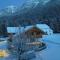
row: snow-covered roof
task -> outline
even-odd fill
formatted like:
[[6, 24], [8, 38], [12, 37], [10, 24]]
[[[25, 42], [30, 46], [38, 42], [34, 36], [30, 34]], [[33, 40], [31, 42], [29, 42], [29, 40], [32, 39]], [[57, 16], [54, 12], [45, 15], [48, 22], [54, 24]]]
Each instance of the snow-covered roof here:
[[[49, 30], [52, 30], [48, 25], [44, 24], [36, 24], [35, 26], [41, 30], [45, 32]], [[26, 26], [24, 30], [26, 31], [34, 27], [33, 25], [31, 26]]]
[[46, 24], [37, 24], [35, 25], [39, 28], [48, 28], [50, 27]]
[[53, 30], [46, 24], [37, 24], [36, 27], [37, 27], [43, 31], [46, 32], [49, 30]]
[[[34, 27], [32, 24], [31, 26], [21, 27], [7, 27], [8, 34], [9, 33], [17, 33], [19, 31], [23, 32], [28, 30]], [[41, 30], [45, 32], [49, 30], [51, 30], [49, 26], [45, 24], [36, 24], [35, 26]]]
[[18, 27], [7, 27], [7, 32], [10, 33], [17, 33], [18, 29]]

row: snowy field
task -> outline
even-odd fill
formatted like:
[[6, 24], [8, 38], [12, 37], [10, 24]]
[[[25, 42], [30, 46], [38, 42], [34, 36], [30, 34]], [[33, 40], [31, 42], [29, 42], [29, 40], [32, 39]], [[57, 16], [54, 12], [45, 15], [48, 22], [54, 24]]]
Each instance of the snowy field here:
[[42, 40], [43, 39], [44, 40], [53, 42], [58, 43], [60, 44], [60, 34], [51, 34], [53, 35], [43, 36]]
[[[35, 52], [36, 56], [36, 58], [31, 59], [34, 60], [60, 60], [60, 34], [52, 34], [54, 35], [44, 36], [43, 35], [42, 41], [46, 43], [47, 47], [47, 48], [41, 51], [37, 52]], [[15, 56], [11, 54], [12, 55], [7, 56], [9, 57], [4, 58], [0, 58], [0, 60], [17, 60], [16, 57], [17, 56]], [[7, 49], [7, 45], [6, 41], [2, 43], [0, 43], [0, 49]], [[40, 39], [39, 40], [40, 42]]]
[[36, 52], [36, 58], [32, 59], [33, 60], [60, 60], [60, 34], [55, 34], [51, 35], [43, 37], [43, 41], [46, 43], [47, 47], [45, 50], [38, 52]]

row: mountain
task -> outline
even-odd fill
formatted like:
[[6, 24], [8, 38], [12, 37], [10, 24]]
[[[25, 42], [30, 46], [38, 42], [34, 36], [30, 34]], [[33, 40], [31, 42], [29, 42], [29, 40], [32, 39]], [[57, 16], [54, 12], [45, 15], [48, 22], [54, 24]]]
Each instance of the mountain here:
[[[25, 14], [26, 13], [26, 15], [38, 16], [38, 15], [42, 15], [42, 16], [45, 15], [45, 16], [51, 15], [52, 16], [52, 15], [55, 16], [56, 15], [56, 13], [59, 13], [60, 14], [59, 12], [60, 9], [59, 8], [60, 8], [60, 4], [59, 4], [60, 1], [59, 0], [32, 0], [31, 1], [29, 0], [29, 2], [24, 5], [24, 8], [27, 8], [22, 10], [23, 11], [26, 10]], [[28, 7], [26, 7], [27, 5]], [[38, 1], [36, 2], [36, 1]], [[33, 1], [33, 2], [32, 1]], [[38, 2], [38, 3], [37, 2]], [[36, 3], [37, 3], [37, 4]]]
[[17, 7], [10, 5], [12, 6], [9, 6], [5, 8], [0, 11], [0, 17], [4, 16], [8, 16], [13, 14], [17, 11]]
[[[12, 15], [13, 14], [13, 15], [20, 15], [23, 14], [24, 15], [25, 13], [30, 13], [33, 14], [33, 13], [30, 12], [34, 12], [34, 15], [35, 13], [37, 14], [38, 13], [43, 15], [43, 14], [46, 14], [48, 12], [48, 15], [50, 11], [52, 11], [55, 8], [56, 10], [57, 6], [60, 6], [60, 3], [59, 3], [60, 1], [59, 0], [26, 0], [26, 2], [23, 3], [23, 5], [21, 7], [13, 6], [12, 5], [7, 7], [7, 8], [3, 9], [0, 11], [0, 16], [3, 16], [3, 15], [6, 16], [7, 15], [8, 16], [8, 15]], [[52, 8], [52, 9], [51, 8]], [[50, 9], [51, 9], [51, 10]]]
[[[32, 24], [40, 23], [42, 21], [47, 24], [54, 30], [54, 32], [60, 32], [60, 0], [30, 0], [28, 1], [28, 0], [26, 1], [26, 3], [23, 4], [22, 9], [20, 10], [20, 13], [18, 12], [17, 16], [18, 15], [18, 17], [16, 19], [19, 20], [18, 18], [20, 18], [20, 20], [23, 20], [19, 22], [24, 22], [24, 23], [22, 23], [22, 24], [27, 25], [31, 24], [32, 21]], [[46, 21], [46, 20], [48, 20]], [[25, 21], [24, 20], [25, 20]], [[20, 23], [21, 24], [21, 23]]]
[[[60, 0], [26, 0], [26, 2], [23, 3], [23, 5], [21, 7], [9, 6], [7, 8], [3, 9], [0, 11], [0, 20], [8, 20], [10, 25], [9, 26], [11, 25], [11, 26], [15, 24], [13, 24], [14, 23], [14, 20], [20, 24], [22, 25], [29, 25], [29, 24], [32, 24], [35, 23], [36, 24], [36, 23], [41, 23], [42, 20], [44, 23], [46, 23], [45, 20], [48, 20], [47, 24], [54, 30], [58, 31], [58, 30], [60, 31], [60, 28], [59, 27], [60, 27], [59, 23], [60, 24]], [[56, 28], [58, 29], [56, 30]], [[55, 21], [55, 22], [54, 22]], [[58, 24], [58, 25], [57, 24]], [[58, 28], [57, 27], [58, 27]]]
[[[19, 7], [18, 12], [17, 10], [16, 15], [19, 15], [24, 14], [30, 11], [31, 10], [32, 10], [39, 6], [41, 11], [42, 7], [43, 7], [51, 0], [25, 0], [27, 1], [23, 3], [21, 7]], [[39, 8], [38, 7], [38, 9], [39, 9]]]

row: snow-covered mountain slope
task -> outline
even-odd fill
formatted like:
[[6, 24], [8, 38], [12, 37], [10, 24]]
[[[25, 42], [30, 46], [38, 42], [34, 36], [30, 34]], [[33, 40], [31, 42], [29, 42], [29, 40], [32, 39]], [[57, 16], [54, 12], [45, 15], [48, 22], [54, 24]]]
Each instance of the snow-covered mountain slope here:
[[[29, 16], [34, 15], [32, 16], [36, 16], [40, 15], [38, 16], [43, 15], [52, 15], [50, 16], [55, 15], [56, 15], [56, 13], [57, 11], [57, 14], [60, 14], [60, 13], [58, 13], [60, 10], [59, 7], [60, 9], [59, 5], [60, 7], [60, 0], [26, 0], [22, 5], [21, 7], [13, 6], [14, 5], [8, 6], [8, 7], [1, 10], [0, 13], [0, 17], [3, 16], [7, 16], [11, 15], [9, 16], [15, 15], [22, 16], [22, 18], [24, 14], [25, 16], [28, 15]], [[26, 15], [26, 13], [27, 13], [27, 14]]]
[[[46, 6], [48, 2], [49, 4], [50, 0], [26, 0], [22, 5], [22, 6], [18, 8], [18, 10], [15, 14], [15, 15], [19, 15], [23, 14], [24, 15], [26, 13], [30, 14], [27, 12], [31, 12], [32, 11], [30, 10], [35, 11], [35, 9], [43, 10], [41, 9]], [[37, 11], [36, 11], [37, 13], [39, 12]], [[39, 7], [40, 7], [40, 8], [39, 9]]]
[[[13, 5], [9, 6], [7, 8], [3, 9], [0, 11], [0, 17], [1, 15], [11, 15], [11, 14], [17, 14], [17, 15], [20, 15], [22, 13], [22, 14], [27, 13], [29, 11], [30, 12], [30, 10], [34, 10], [35, 11], [35, 10], [39, 10], [39, 11], [36, 11], [37, 13], [40, 12], [41, 13], [41, 11], [43, 11], [44, 13], [45, 9], [49, 9], [50, 8], [50, 6], [55, 6], [56, 4], [59, 4], [60, 1], [59, 0], [27, 0], [23, 3], [21, 7], [15, 7], [15, 6], [12, 6]], [[42, 10], [40, 11], [40, 10]]]
[[13, 14], [17, 11], [17, 7], [10, 5], [12, 6], [9, 6], [5, 8], [0, 11], [0, 16], [7, 16]]
[[[26, 0], [22, 5], [21, 7], [18, 7], [16, 6], [16, 7], [15, 6], [9, 6], [7, 8], [3, 9], [0, 11], [0, 18], [1, 16], [8, 16], [11, 15], [12, 16], [12, 15], [17, 15], [20, 16], [22, 14], [22, 17], [24, 14], [27, 13], [26, 16], [27, 14], [35, 15], [36, 14], [36, 16], [41, 15], [41, 14], [44, 15], [45, 14], [46, 15], [46, 14], [52, 14], [53, 12], [50, 11], [54, 11], [53, 9], [57, 9], [55, 8], [56, 5], [59, 5], [59, 3], [60, 1], [59, 0]], [[53, 15], [55, 15], [54, 13]], [[51, 8], [51, 7], [53, 7]], [[50, 9], [52, 9], [50, 10]], [[58, 9], [58, 10], [60, 10]], [[51, 13], [50, 12], [51, 12]]]
[[8, 13], [12, 12], [10, 13], [15, 13], [17, 9], [17, 7], [13, 6], [8, 6], [6, 9]]
[[[38, 16], [39, 14], [39, 16], [41, 15], [44, 16], [42, 15], [46, 16], [47, 14], [47, 16], [51, 15], [52, 16], [59, 15], [60, 14], [59, 9], [60, 11], [59, 7], [60, 9], [60, 3], [59, 5], [60, 1], [58, 0], [30, 0], [28, 1], [29, 0], [25, 1], [28, 3], [23, 3], [25, 4], [21, 7], [23, 8], [22, 11], [23, 12], [28, 14], [25, 14], [30, 16], [32, 15], [35, 16], [33, 15]], [[29, 15], [29, 14], [30, 14], [30, 15]]]
[[50, 1], [51, 0], [28, 0], [24, 3], [23, 7], [26, 8], [31, 8], [32, 7], [33, 8], [37, 6], [39, 3], [41, 6], [44, 5]]

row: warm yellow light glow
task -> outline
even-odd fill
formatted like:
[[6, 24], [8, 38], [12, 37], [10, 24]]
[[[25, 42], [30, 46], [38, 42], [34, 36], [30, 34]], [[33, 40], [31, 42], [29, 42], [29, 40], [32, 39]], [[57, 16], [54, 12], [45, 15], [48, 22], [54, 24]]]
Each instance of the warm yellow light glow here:
[[9, 55], [6, 50], [0, 50], [0, 57], [5, 57], [9, 56]]

